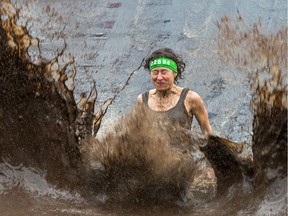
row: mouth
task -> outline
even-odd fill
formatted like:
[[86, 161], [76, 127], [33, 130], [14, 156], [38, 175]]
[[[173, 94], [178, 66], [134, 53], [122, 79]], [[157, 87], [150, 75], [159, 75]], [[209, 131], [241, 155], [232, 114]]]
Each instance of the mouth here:
[[165, 85], [162, 83], [157, 83], [156, 85], [161, 86]]
[[164, 85], [166, 83], [164, 82], [156, 82], [156, 85]]

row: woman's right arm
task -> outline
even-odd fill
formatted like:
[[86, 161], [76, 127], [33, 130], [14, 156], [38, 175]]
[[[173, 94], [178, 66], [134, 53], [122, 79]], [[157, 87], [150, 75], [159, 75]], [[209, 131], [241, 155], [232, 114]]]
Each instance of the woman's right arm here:
[[138, 94], [137, 101], [137, 105], [142, 105], [143, 104], [142, 95], [141, 93], [139, 96]]

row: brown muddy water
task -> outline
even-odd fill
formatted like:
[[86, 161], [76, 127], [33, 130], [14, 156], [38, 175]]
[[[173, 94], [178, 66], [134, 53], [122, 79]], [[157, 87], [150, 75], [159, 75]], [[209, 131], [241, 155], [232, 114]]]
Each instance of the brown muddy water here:
[[[1, 0], [0, 55], [0, 215], [137, 215], [262, 215], [287, 215], [287, 13], [287, 1], [186, 1], [176, 2], [167, 0], [154, 2], [148, 0], [107, 2], [103, 1], [16, 1]], [[187, 190], [196, 177], [198, 170], [206, 161], [198, 145], [212, 145], [211, 140], [198, 134], [196, 124], [194, 133], [186, 132], [147, 111], [134, 108], [137, 95], [151, 88], [149, 78], [141, 66], [142, 59], [151, 51], [164, 45], [182, 52], [185, 60], [192, 63], [187, 65], [187, 73], [179, 85], [190, 86], [202, 95], [206, 103], [214, 133], [242, 143], [244, 150], [236, 161], [226, 155], [210, 154], [218, 179], [218, 189], [215, 198], [208, 194], [203, 198], [197, 193], [190, 195]], [[248, 166], [244, 163], [252, 158], [253, 162]]]

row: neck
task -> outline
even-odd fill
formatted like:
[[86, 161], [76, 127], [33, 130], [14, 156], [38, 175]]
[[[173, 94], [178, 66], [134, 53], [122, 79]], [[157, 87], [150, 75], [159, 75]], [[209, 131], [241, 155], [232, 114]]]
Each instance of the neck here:
[[169, 94], [170, 96], [172, 92], [170, 88], [169, 90], [161, 90], [163, 91], [156, 90], [156, 95], [160, 98], [165, 98], [169, 97]]
[[176, 92], [175, 90], [176, 86], [174, 84], [171, 86], [172, 87], [166, 90], [156, 90], [156, 95], [160, 98], [164, 99], [167, 98], [172, 94]]

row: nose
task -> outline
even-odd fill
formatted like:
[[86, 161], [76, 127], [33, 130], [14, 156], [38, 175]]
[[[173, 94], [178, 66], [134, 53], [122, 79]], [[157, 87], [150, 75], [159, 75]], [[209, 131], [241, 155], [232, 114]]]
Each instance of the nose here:
[[163, 75], [160, 73], [159, 73], [156, 78], [158, 80], [163, 80]]

